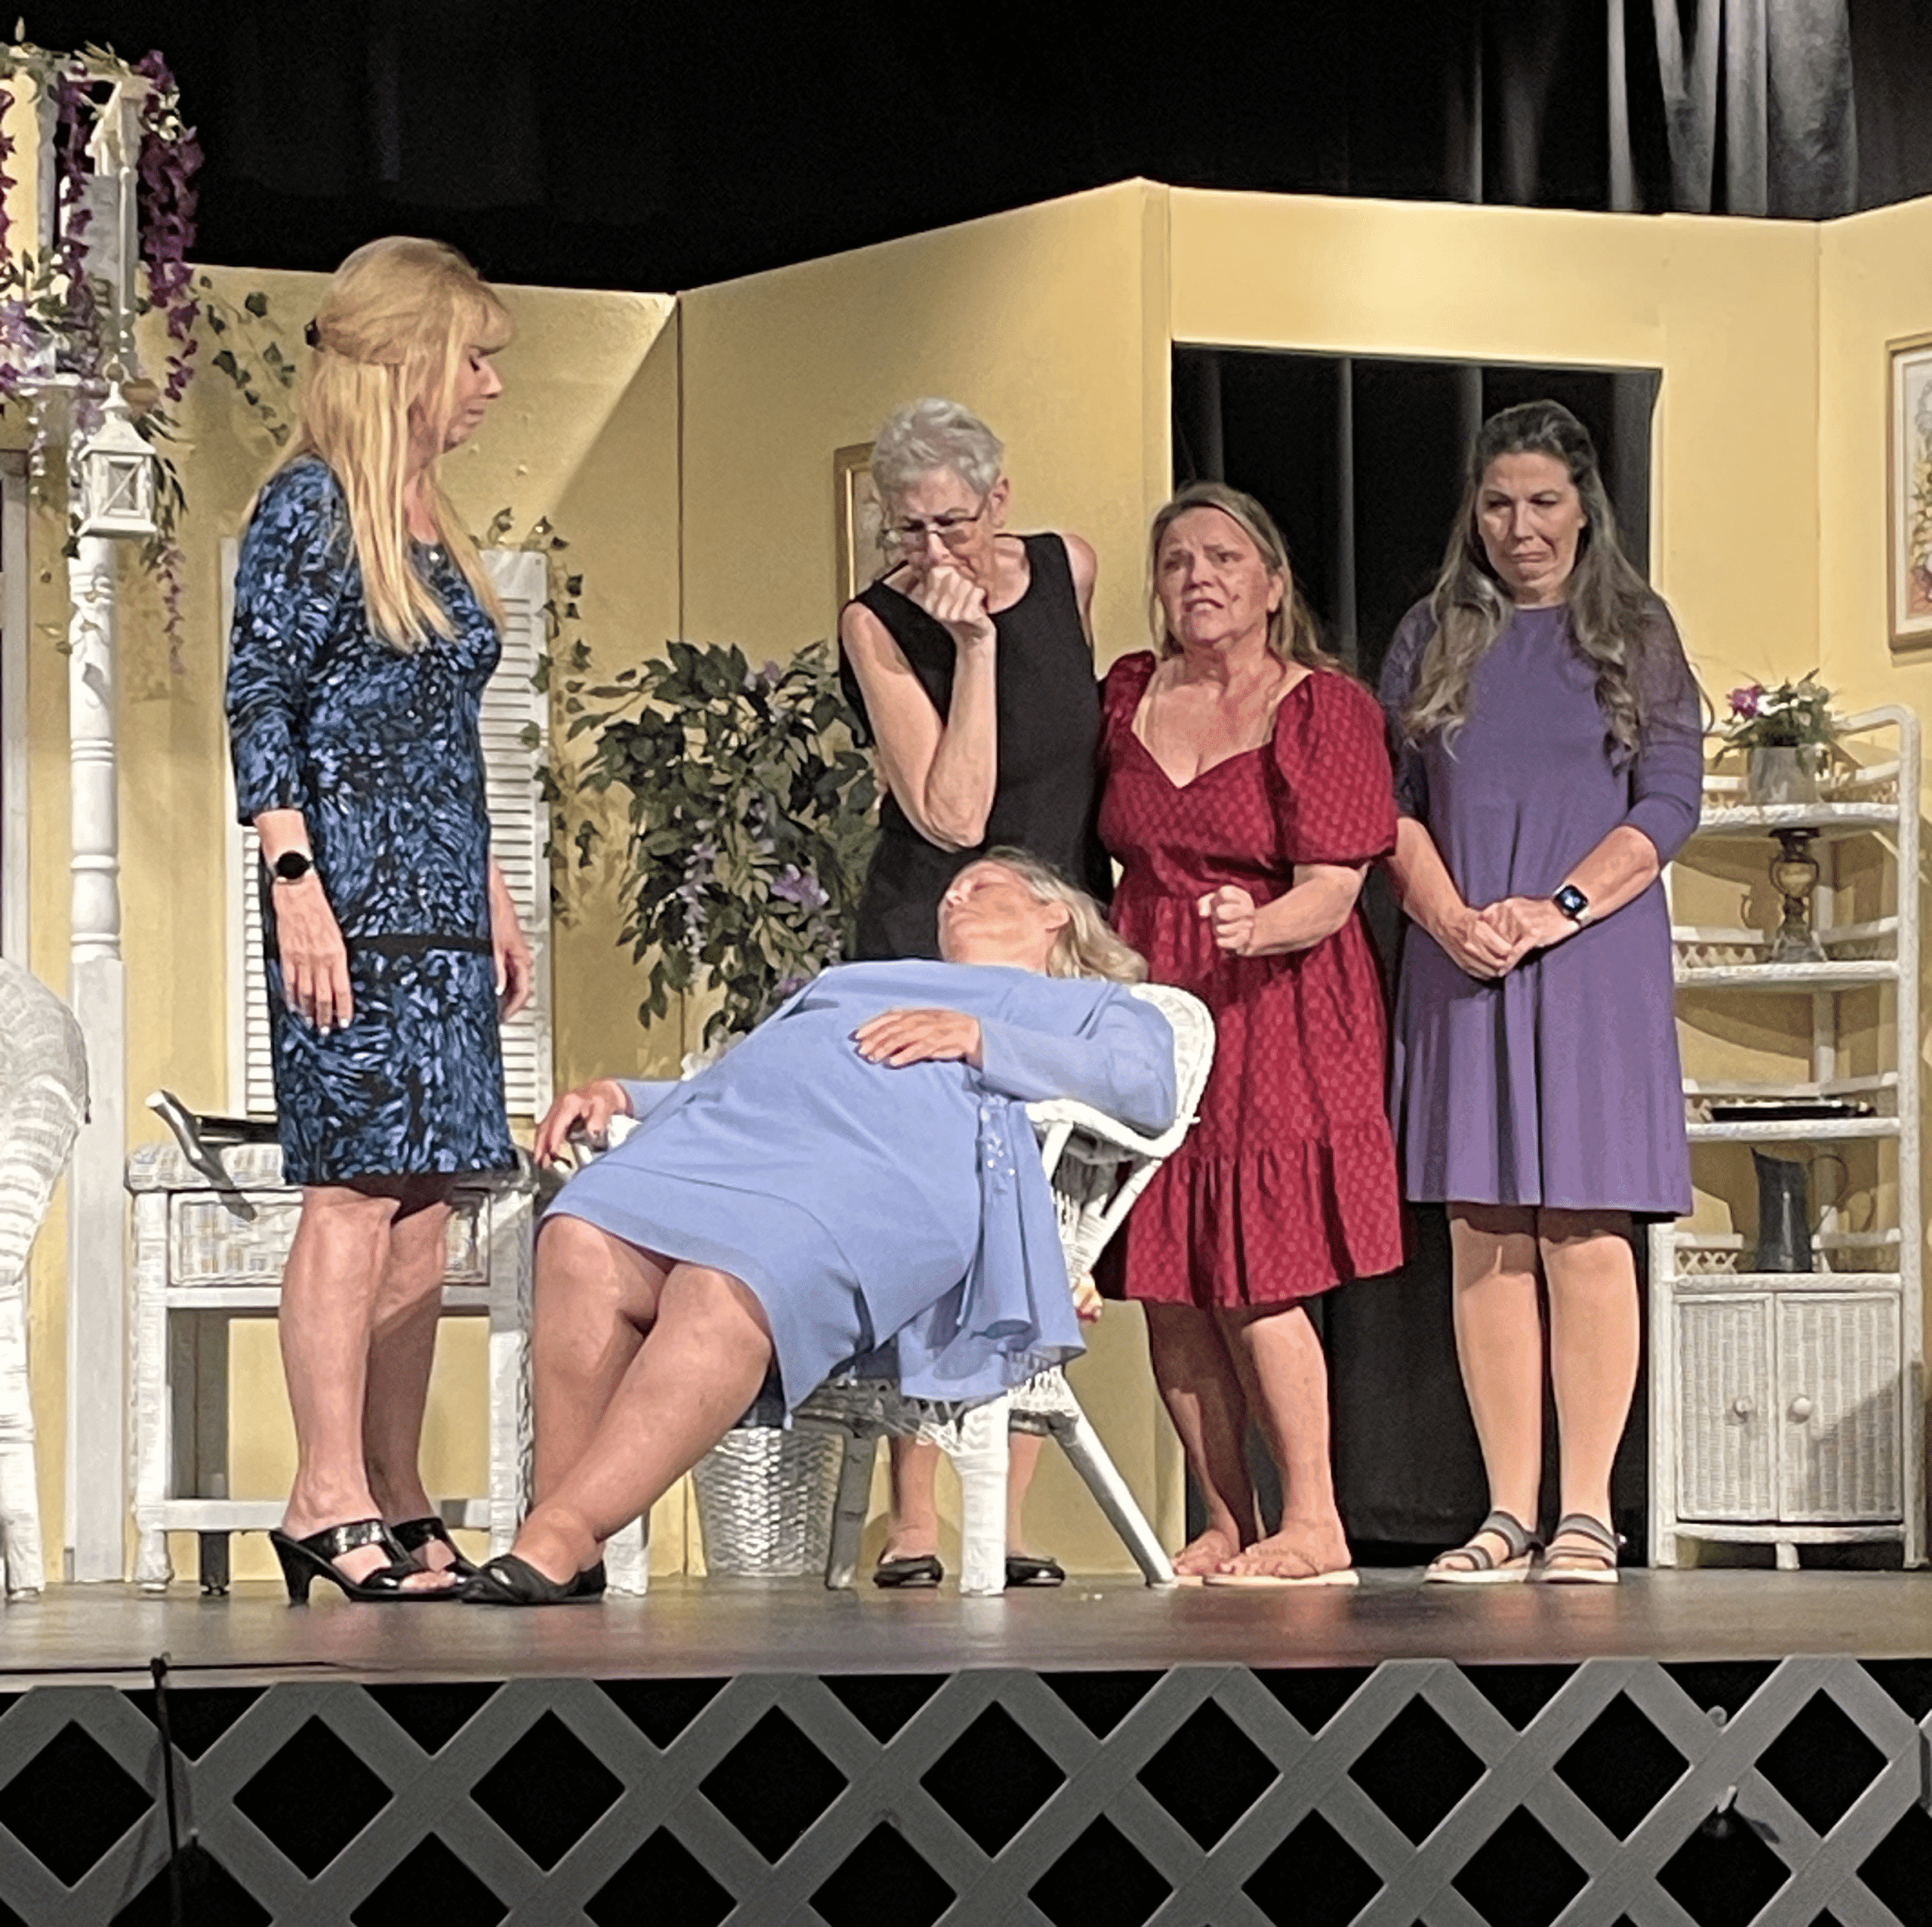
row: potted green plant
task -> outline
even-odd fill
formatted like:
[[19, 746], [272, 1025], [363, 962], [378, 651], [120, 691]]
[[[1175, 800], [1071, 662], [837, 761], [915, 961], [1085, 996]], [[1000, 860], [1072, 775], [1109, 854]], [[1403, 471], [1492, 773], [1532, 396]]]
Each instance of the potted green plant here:
[[[814, 643], [783, 666], [773, 661], [754, 671], [740, 648], [672, 641], [665, 656], [622, 672], [608, 684], [566, 690], [567, 736], [591, 736], [591, 755], [577, 776], [583, 788], [629, 794], [623, 940], [645, 970], [641, 1019], [663, 1019], [672, 994], [715, 988], [722, 997], [703, 1031], [706, 1046], [747, 1031], [794, 988], [844, 954], [875, 832], [872, 761], [858, 745], [827, 645]], [[589, 863], [603, 832], [586, 819], [574, 833], [580, 863]]]
[[1832, 693], [1819, 683], [1815, 670], [1798, 680], [1770, 686], [1757, 682], [1735, 689], [1729, 695], [1730, 715], [1723, 728], [1727, 742], [1746, 752], [1746, 793], [1753, 802], [1766, 805], [1816, 802], [1838, 725], [1829, 708]]
[[[641, 1019], [665, 1017], [671, 995], [697, 989], [722, 993], [702, 1039], [713, 1050], [749, 1030], [793, 989], [845, 954], [875, 831], [872, 761], [858, 746], [828, 646], [817, 642], [792, 660], [754, 670], [740, 648], [671, 642], [666, 656], [623, 672], [606, 684], [566, 684], [567, 736], [592, 739], [577, 782], [589, 790], [628, 795], [623, 936], [646, 973]], [[777, 1576], [820, 1569], [826, 1558], [842, 1452], [830, 1434], [758, 1418], [730, 1432], [693, 1471], [709, 1569]], [[580, 865], [589, 864], [603, 833], [586, 818], [573, 834]]]

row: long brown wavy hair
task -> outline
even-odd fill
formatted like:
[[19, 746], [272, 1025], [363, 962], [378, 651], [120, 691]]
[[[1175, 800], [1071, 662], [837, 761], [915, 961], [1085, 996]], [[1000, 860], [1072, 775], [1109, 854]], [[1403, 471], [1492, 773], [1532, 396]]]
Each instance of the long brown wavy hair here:
[[1284, 539], [1267, 509], [1254, 497], [1218, 481], [1196, 481], [1182, 489], [1156, 512], [1151, 527], [1149, 552], [1150, 625], [1158, 657], [1178, 656], [1183, 647], [1168, 630], [1158, 593], [1156, 573], [1161, 541], [1168, 528], [1181, 516], [1196, 509], [1215, 509], [1232, 520], [1255, 542], [1269, 574], [1280, 576], [1284, 588], [1279, 606], [1269, 616], [1266, 646], [1281, 661], [1301, 664], [1311, 668], [1341, 669], [1340, 660], [1322, 647], [1315, 617], [1295, 580]]
[[1466, 720], [1473, 671], [1512, 619], [1515, 606], [1489, 564], [1478, 519], [1480, 492], [1489, 466], [1501, 456], [1522, 453], [1546, 455], [1562, 463], [1580, 496], [1584, 517], [1574, 567], [1564, 588], [1576, 645], [1595, 669], [1595, 695], [1620, 760], [1635, 755], [1644, 723], [1644, 655], [1660, 629], [1661, 601], [1623, 553], [1593, 441], [1581, 421], [1558, 402], [1540, 399], [1501, 410], [1484, 423], [1471, 449], [1461, 508], [1430, 602], [1437, 629], [1423, 652], [1402, 727], [1412, 742], [1436, 731], [1450, 744]]

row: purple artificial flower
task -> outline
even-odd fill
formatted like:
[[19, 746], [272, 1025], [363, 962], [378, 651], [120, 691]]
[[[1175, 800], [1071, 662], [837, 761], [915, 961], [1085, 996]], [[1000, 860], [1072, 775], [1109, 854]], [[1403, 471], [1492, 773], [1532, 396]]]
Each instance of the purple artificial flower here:
[[1728, 699], [1733, 715], [1740, 718], [1755, 718], [1761, 713], [1764, 690], [1761, 683], [1737, 687], [1730, 693]]
[[771, 893], [774, 897], [795, 904], [806, 911], [814, 911], [824, 907], [829, 899], [816, 874], [809, 871], [801, 873], [795, 865], [787, 865], [780, 876], [771, 885]]

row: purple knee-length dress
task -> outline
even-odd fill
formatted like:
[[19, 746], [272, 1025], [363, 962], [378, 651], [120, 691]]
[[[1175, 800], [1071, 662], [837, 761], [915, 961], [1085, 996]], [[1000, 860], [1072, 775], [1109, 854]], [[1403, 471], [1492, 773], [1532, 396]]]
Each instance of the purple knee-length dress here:
[[[1692, 1203], [1675, 1022], [1669, 912], [1660, 883], [1631, 902], [1491, 982], [1468, 977], [1420, 926], [1406, 927], [1394, 1026], [1392, 1103], [1407, 1194], [1412, 1200], [1683, 1214]], [[1408, 612], [1394, 638], [1380, 686], [1395, 739], [1398, 810], [1427, 827], [1463, 900], [1478, 908], [1509, 896], [1549, 896], [1608, 832], [1623, 824], [1643, 832], [1667, 862], [1697, 826], [1702, 785], [1701, 705], [1675, 627], [1660, 602], [1637, 673], [1644, 723], [1635, 758], [1619, 755], [1595, 693], [1595, 671], [1574, 641], [1567, 607], [1518, 610], [1474, 672], [1466, 722], [1449, 746], [1433, 733], [1418, 745], [1404, 741], [1399, 723], [1436, 624], [1426, 601]]]

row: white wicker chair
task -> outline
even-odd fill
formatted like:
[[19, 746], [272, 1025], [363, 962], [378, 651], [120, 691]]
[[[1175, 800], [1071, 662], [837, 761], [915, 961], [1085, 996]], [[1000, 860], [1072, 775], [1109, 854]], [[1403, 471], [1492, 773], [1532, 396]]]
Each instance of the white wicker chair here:
[[[915, 1436], [938, 1444], [952, 1459], [962, 1486], [961, 1593], [992, 1595], [1004, 1591], [1008, 1440], [1013, 1428], [1049, 1434], [1058, 1440], [1152, 1586], [1172, 1585], [1175, 1576], [1164, 1552], [1060, 1370], [1044, 1372], [1011, 1394], [969, 1406], [943, 1406], [907, 1397], [891, 1379], [833, 1379], [810, 1396], [794, 1413], [798, 1423], [831, 1428], [843, 1435], [844, 1452], [825, 1581], [829, 1588], [851, 1587], [867, 1511], [877, 1441], [889, 1435]], [[1207, 1008], [1186, 991], [1149, 984], [1134, 989], [1166, 1015], [1175, 1033], [1178, 1105], [1176, 1120], [1164, 1133], [1149, 1139], [1086, 1105], [1061, 1099], [1028, 1106], [1056, 1200], [1069, 1278], [1085, 1276], [1160, 1163], [1178, 1146], [1192, 1124], [1214, 1056], [1214, 1029]], [[648, 1584], [641, 1530], [634, 1524], [610, 1542], [608, 1566], [613, 1590], [641, 1593]]]
[[28, 1255], [85, 1116], [87, 1098], [87, 1069], [82, 1032], [66, 1006], [28, 972], [0, 960], [0, 1544], [8, 1599], [35, 1595], [45, 1583], [38, 1495], [35, 1438], [28, 1369], [26, 1280]]
[[[961, 1594], [990, 1595], [1004, 1591], [1009, 1434], [1013, 1428], [1044, 1433], [1058, 1441], [1152, 1586], [1174, 1583], [1170, 1561], [1063, 1374], [1057, 1368], [1041, 1373], [1010, 1395], [962, 1408], [943, 1409], [905, 1397], [891, 1381], [832, 1381], [805, 1400], [795, 1415], [799, 1421], [837, 1426], [846, 1434], [845, 1456], [826, 1577], [829, 1587], [851, 1586], [867, 1511], [877, 1440], [908, 1433], [939, 1445], [952, 1461], [961, 1486]], [[1056, 1202], [1069, 1279], [1086, 1275], [1161, 1162], [1177, 1147], [1191, 1125], [1214, 1057], [1214, 1030], [1207, 1008], [1186, 991], [1148, 984], [1134, 991], [1162, 1010], [1175, 1031], [1178, 1105], [1176, 1121], [1160, 1136], [1148, 1139], [1090, 1107], [1066, 1099], [1029, 1105]]]

